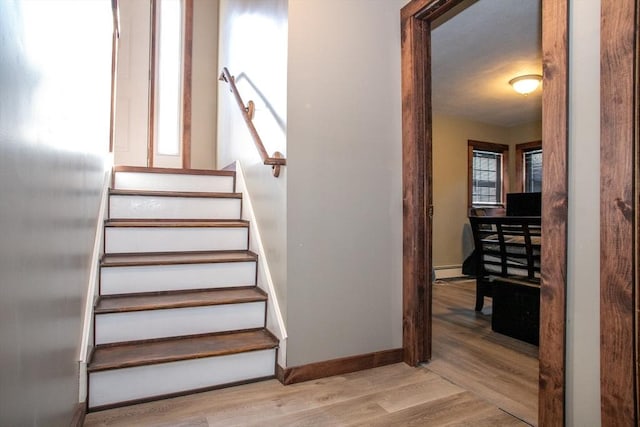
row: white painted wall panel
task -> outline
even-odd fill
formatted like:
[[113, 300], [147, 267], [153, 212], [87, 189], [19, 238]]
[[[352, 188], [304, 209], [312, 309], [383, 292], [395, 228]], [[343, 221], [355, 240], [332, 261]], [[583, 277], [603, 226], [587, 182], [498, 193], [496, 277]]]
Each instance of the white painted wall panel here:
[[197, 175], [173, 174], [129, 172], [115, 172], [114, 188], [128, 190], [182, 191], [203, 192], [233, 192], [233, 186], [234, 180], [233, 176]]
[[174, 228], [164, 227], [107, 227], [105, 238], [105, 253], [112, 253], [172, 252], [181, 251], [246, 250], [248, 243], [248, 228], [243, 227], [231, 228], [213, 227], [209, 228], [201, 227], [178, 227]]
[[264, 350], [259, 351], [207, 358], [107, 371], [96, 372], [90, 374], [90, 393], [89, 408], [119, 402], [166, 394], [263, 377], [273, 376], [275, 372], [275, 350]]
[[250, 329], [264, 327], [265, 315], [265, 302], [254, 302], [250, 303], [218, 305], [212, 306], [152, 310], [120, 313], [97, 314], [95, 324], [95, 337], [97, 345], [109, 343], [140, 340], [236, 330]]
[[109, 215], [111, 219], [239, 219], [241, 210], [241, 200], [233, 198], [212, 198], [149, 196], [111, 195]]
[[199, 264], [188, 264], [153, 266], [102, 267], [101, 272], [101, 294], [107, 295], [175, 290], [204, 289], [219, 287], [247, 286], [255, 284], [256, 272], [256, 262], [231, 262], [229, 263]]

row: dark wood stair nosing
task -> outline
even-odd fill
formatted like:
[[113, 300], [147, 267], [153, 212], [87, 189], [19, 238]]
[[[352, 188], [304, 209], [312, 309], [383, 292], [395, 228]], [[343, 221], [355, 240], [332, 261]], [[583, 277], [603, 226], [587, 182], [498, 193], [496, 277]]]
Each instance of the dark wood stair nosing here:
[[157, 395], [114, 403], [92, 407], [87, 409], [87, 413], [95, 412], [149, 402], [169, 399], [177, 397], [232, 387], [270, 380], [278, 378], [275, 374], [262, 377], [253, 378], [245, 380], [235, 381], [204, 387], [191, 389], [170, 393]]
[[137, 219], [139, 218], [131, 219], [118, 218], [114, 219], [106, 219], [103, 226], [110, 228], [249, 228], [250, 224], [249, 221], [240, 219]]
[[223, 336], [241, 333], [262, 332], [268, 334], [269, 336], [277, 341], [277, 337], [265, 327], [255, 327], [253, 328], [230, 330], [215, 332], [209, 332], [174, 336], [125, 341], [121, 342], [112, 342], [95, 345], [93, 348], [93, 352], [99, 349], [115, 347], [120, 347], [137, 346], [139, 345], [173, 341], [177, 341], [209, 337]]
[[214, 199], [218, 198], [225, 199], [242, 199], [242, 193], [234, 192], [205, 192], [173, 191], [141, 190], [131, 190], [117, 189], [109, 188], [109, 196], [130, 196], [153, 197], [165, 197], [188, 198], [209, 198]]
[[[184, 291], [168, 291], [160, 292], [138, 293], [134, 295], [127, 294], [113, 295], [103, 295], [99, 296], [94, 307], [94, 312], [96, 315], [160, 310], [197, 307], [205, 307], [223, 305], [243, 304], [257, 302], [268, 302], [268, 295], [263, 290], [256, 286], [245, 288], [236, 287], [234, 288], [192, 289]], [[192, 295], [205, 293], [209, 293], [213, 294], [218, 293], [223, 294], [227, 291], [236, 291], [241, 290], [251, 291], [256, 293], [252, 296], [239, 297], [224, 299], [217, 301], [210, 299], [170, 302], [161, 302], [154, 304], [145, 305], [141, 304], [134, 304], [117, 308], [100, 308], [100, 305], [103, 300], [108, 300], [142, 298], [146, 298], [150, 300], [159, 299], [165, 297], [184, 295]]]
[[[254, 251], [244, 250], [199, 251], [154, 252], [130, 253], [108, 253], [103, 255], [100, 261], [101, 268], [118, 267], [126, 267], [164, 265], [201, 264], [212, 264], [238, 262], [258, 262], [258, 256]], [[237, 254], [237, 257], [231, 257], [224, 259], [207, 258], [206, 255], [212, 256], [224, 254], [229, 255]], [[122, 259], [117, 262], [112, 259], [117, 257]], [[158, 257], [167, 257], [163, 260]], [[194, 256], [190, 260], [189, 256]], [[181, 257], [172, 259], [171, 257]]]
[[[96, 346], [92, 349], [87, 368], [87, 373], [90, 373], [152, 365], [191, 360], [245, 353], [266, 350], [277, 350], [279, 347], [279, 339], [264, 327], [252, 329], [225, 331], [213, 333], [167, 337], [153, 339], [112, 343], [102, 344]], [[146, 359], [138, 359], [134, 361], [123, 362], [110, 364], [102, 362], [99, 367], [95, 367], [94, 360], [95, 354], [104, 349], [108, 349], [116, 347], [126, 348], [141, 347], [154, 344], [175, 342], [176, 346], [182, 341], [208, 337], [213, 338], [237, 334], [253, 333], [258, 332], [265, 334], [269, 343], [259, 344], [239, 348], [238, 346], [222, 349], [194, 352], [187, 354], [150, 357]]]
[[235, 171], [223, 170], [193, 169], [178, 169], [168, 168], [152, 167], [130, 166], [119, 165], [113, 167], [113, 172], [116, 173], [120, 172], [127, 173], [148, 173], [165, 174], [188, 175], [214, 176], [227, 177], [235, 177]]
[[141, 297], [146, 295], [150, 296], [171, 294], [178, 293], [182, 294], [187, 293], [196, 293], [204, 291], [227, 290], [255, 289], [267, 295], [265, 291], [256, 284], [249, 285], [244, 285], [224, 287], [198, 288], [187, 289], [169, 290], [155, 291], [139, 292], [131, 293], [113, 294], [103, 295], [106, 297], [128, 297], [126, 296], [134, 297], [138, 296]]

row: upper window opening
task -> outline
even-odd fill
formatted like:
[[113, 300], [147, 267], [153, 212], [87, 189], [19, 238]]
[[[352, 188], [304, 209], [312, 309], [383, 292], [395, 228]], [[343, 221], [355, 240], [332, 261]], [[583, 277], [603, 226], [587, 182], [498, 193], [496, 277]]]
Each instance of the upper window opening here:
[[158, 32], [157, 63], [157, 114], [156, 118], [157, 134], [157, 150], [160, 155], [180, 155], [181, 114], [182, 50], [182, 0], [159, 0], [158, 5]]
[[504, 206], [506, 190], [506, 166], [508, 163], [508, 145], [476, 141], [468, 141], [469, 153], [469, 206]]
[[542, 149], [529, 151], [524, 153], [524, 162], [525, 166], [524, 175], [524, 192], [541, 192], [542, 188]]
[[542, 169], [543, 165], [542, 146], [541, 140], [516, 145], [516, 185], [514, 189], [517, 192], [542, 192]]

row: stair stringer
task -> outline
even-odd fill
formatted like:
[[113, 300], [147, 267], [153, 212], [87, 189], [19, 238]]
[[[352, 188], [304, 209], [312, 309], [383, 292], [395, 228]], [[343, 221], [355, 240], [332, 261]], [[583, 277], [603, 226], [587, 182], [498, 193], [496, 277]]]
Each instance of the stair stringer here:
[[93, 338], [93, 330], [94, 310], [95, 302], [98, 296], [98, 286], [100, 274], [100, 261], [104, 253], [104, 223], [108, 213], [108, 206], [109, 190], [112, 180], [112, 166], [113, 158], [111, 155], [109, 164], [105, 166], [101, 196], [96, 226], [93, 249], [92, 249], [90, 269], [86, 289], [83, 313], [83, 327], [81, 333], [78, 357], [79, 371], [79, 402], [86, 402], [88, 394], [88, 382], [87, 367], [91, 353]]
[[249, 221], [250, 232], [249, 249], [257, 254], [260, 261], [257, 265], [257, 286], [268, 294], [266, 327], [279, 341], [279, 346], [277, 354], [277, 362], [279, 366], [286, 367], [286, 351], [287, 333], [285, 324], [278, 300], [269, 265], [269, 261], [265, 251], [260, 232], [251, 200], [251, 195], [246, 185], [245, 173], [239, 160], [235, 162], [236, 179], [236, 187], [235, 191], [243, 194], [242, 219]]

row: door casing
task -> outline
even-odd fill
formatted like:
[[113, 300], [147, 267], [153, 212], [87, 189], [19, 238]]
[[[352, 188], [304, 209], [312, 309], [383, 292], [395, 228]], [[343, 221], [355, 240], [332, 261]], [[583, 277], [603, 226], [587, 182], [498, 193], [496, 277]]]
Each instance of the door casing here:
[[603, 426], [638, 425], [640, 418], [638, 354], [640, 342], [638, 315], [640, 292], [637, 273], [640, 268], [638, 253], [640, 198], [638, 176], [639, 166], [638, 142], [640, 127], [638, 102], [640, 94], [638, 71], [640, 40], [640, 0], [601, 0], [601, 59], [600, 218], [600, 341], [601, 417]]
[[[403, 191], [403, 337], [404, 359], [407, 364], [414, 366], [431, 358], [432, 336], [431, 332], [432, 210], [432, 178], [431, 85], [430, 66], [431, 44], [431, 22], [461, 3], [464, 0], [413, 0], [403, 7], [401, 16]], [[565, 350], [568, 190], [567, 168], [568, 136], [568, 0], [542, 0], [543, 116], [543, 174], [542, 245], [545, 249], [542, 254], [540, 322], [539, 424], [544, 426], [563, 425], [565, 417]]]

